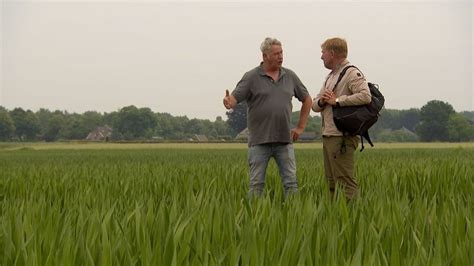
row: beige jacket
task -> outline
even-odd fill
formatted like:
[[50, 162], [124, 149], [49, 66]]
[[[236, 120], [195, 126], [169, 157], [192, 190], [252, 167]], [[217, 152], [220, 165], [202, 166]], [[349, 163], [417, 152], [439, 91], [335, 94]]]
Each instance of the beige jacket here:
[[[371, 94], [364, 76], [357, 68], [349, 68], [335, 90], [335, 93], [340, 106], [345, 106], [362, 105], [370, 103], [371, 99]], [[325, 82], [316, 98], [314, 99], [312, 109], [316, 112], [321, 112], [322, 122], [322, 136], [343, 136], [342, 132], [338, 130], [334, 123], [333, 117], [332, 106], [328, 104], [324, 104], [321, 108], [318, 104], [319, 98], [323, 95], [325, 90], [332, 90], [343, 68], [351, 64], [346, 59], [339, 67], [330, 72]]]

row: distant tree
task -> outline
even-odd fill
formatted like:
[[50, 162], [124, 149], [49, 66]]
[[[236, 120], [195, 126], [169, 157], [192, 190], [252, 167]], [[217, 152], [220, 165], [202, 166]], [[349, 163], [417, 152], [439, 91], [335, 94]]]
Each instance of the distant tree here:
[[[81, 116], [81, 121], [82, 127], [86, 134], [87, 134], [91, 131], [100, 126], [103, 126], [108, 123], [103, 123], [103, 117], [101, 113], [94, 111], [85, 111]], [[109, 124], [112, 125], [112, 123]]]
[[378, 118], [378, 120], [369, 130], [370, 135], [375, 139], [379, 141], [385, 141], [381, 139], [387, 139], [386, 135], [391, 133], [391, 132], [404, 134], [403, 131], [399, 132], [395, 130], [409, 130], [415, 133], [415, 129], [419, 123], [420, 117], [420, 110], [415, 108], [406, 110], [382, 109]]
[[462, 111], [464, 112], [460, 112], [460, 114], [467, 118], [470, 122], [474, 123], [474, 111]]
[[205, 135], [210, 139], [214, 139], [217, 137], [217, 133], [215, 129], [214, 128], [214, 123], [207, 119], [196, 119], [199, 121], [199, 125], [200, 129], [196, 134], [200, 134]]
[[419, 110], [415, 109], [404, 110], [382, 109], [379, 117], [376, 123], [372, 128], [389, 129], [394, 130], [404, 128], [411, 130], [413, 130], [414, 126], [418, 123], [419, 119]]
[[39, 133], [40, 135], [41, 128], [39, 120], [35, 114], [30, 110], [25, 111], [21, 108], [14, 108], [10, 113], [11, 118], [13, 119], [15, 126], [15, 134], [20, 141], [27, 140], [34, 140]]
[[244, 129], [247, 127], [247, 104], [245, 101], [240, 103], [232, 110], [227, 111], [226, 114], [228, 118], [227, 123], [230, 129], [232, 137], [234, 137]]
[[449, 140], [448, 123], [451, 115], [455, 113], [453, 107], [448, 103], [436, 100], [430, 101], [421, 108], [420, 115], [420, 123], [416, 129], [416, 130], [422, 141], [445, 141]]
[[1, 109], [0, 107], [0, 140], [3, 141], [10, 140], [10, 138], [14, 135], [15, 131], [14, 121], [12, 119], [8, 111], [2, 107]]
[[24, 139], [25, 131], [27, 131], [26, 116], [26, 112], [21, 108], [15, 108], [11, 111], [10, 112], [10, 116], [14, 123], [15, 127], [15, 134], [16, 136], [20, 141]]
[[378, 120], [369, 130], [369, 133], [371, 137], [373, 137], [376, 141], [377, 137], [376, 136], [384, 130], [386, 129], [390, 129], [391, 131], [391, 122], [392, 116], [388, 109], [383, 108], [380, 113], [380, 117], [379, 115]]
[[82, 115], [74, 113], [75, 114], [69, 114], [64, 117], [64, 125], [60, 132], [60, 138], [63, 139], [74, 140], [78, 140], [86, 138], [88, 131], [84, 126], [82, 120]]
[[413, 132], [405, 128], [401, 128], [403, 129], [390, 130], [392, 129], [384, 129], [376, 135], [376, 138], [374, 137], [377, 141], [384, 142], [417, 142], [418, 140], [418, 136]]
[[310, 116], [305, 131], [310, 132], [316, 132], [317, 136], [321, 134], [321, 130], [322, 120], [320, 116]]
[[27, 110], [26, 120], [29, 125], [25, 135], [28, 140], [36, 140], [39, 134], [41, 134], [41, 127], [40, 122], [38, 118], [34, 112], [30, 110]]
[[141, 136], [145, 136], [146, 135], [145, 132], [149, 131], [149, 130], [154, 128], [156, 125], [156, 121], [155, 116], [153, 112], [150, 108], [146, 107], [142, 108], [139, 108], [138, 111], [140, 119], [138, 124], [142, 126], [143, 128], [143, 132], [141, 135]]
[[[305, 132], [314, 132], [318, 135], [320, 135], [321, 127], [321, 117], [319, 116], [313, 116], [309, 115], [307, 123], [306, 122]], [[296, 127], [296, 126], [299, 121], [300, 115], [300, 111], [294, 111], [296, 112], [292, 112], [291, 125], [292, 128]]]
[[186, 135], [191, 136], [189, 135], [199, 134], [203, 134], [205, 130], [203, 125], [202, 120], [196, 119], [192, 119], [186, 122], [185, 131]]
[[65, 139], [76, 140], [85, 139], [90, 132], [99, 126], [104, 126], [103, 121], [102, 123], [103, 118], [101, 114], [97, 112], [93, 111], [88, 111], [82, 114], [72, 113], [74, 114], [66, 114], [64, 118], [65, 118], [65, 125], [61, 133], [61, 138]]
[[412, 109], [404, 110], [400, 110], [401, 128], [403, 127], [409, 130], [414, 132], [417, 125], [419, 124], [420, 120], [420, 110], [416, 108], [410, 108]]
[[146, 134], [151, 128], [152, 131], [156, 124], [154, 113], [148, 108], [141, 108], [139, 109], [132, 105], [131, 106], [123, 107], [118, 113], [117, 119], [113, 127], [115, 133], [121, 135], [125, 139], [131, 139], [144, 138]]
[[188, 137], [190, 136], [185, 133], [186, 131], [186, 126], [189, 120], [187, 116], [178, 116], [171, 119], [172, 131], [171, 133], [172, 139], [180, 140]]
[[118, 122], [118, 112], [116, 111], [109, 113], [104, 113], [104, 115], [102, 117], [102, 123], [105, 125], [113, 126], [114, 125]]
[[48, 123], [52, 113], [50, 110], [44, 108], [40, 108], [35, 114], [39, 121], [40, 129], [40, 139], [44, 139], [44, 136], [46, 132]]
[[458, 142], [465, 141], [474, 140], [474, 125], [470, 123], [468, 119], [464, 116], [461, 114], [455, 113], [450, 116], [447, 127], [448, 129], [449, 140], [451, 141]]
[[402, 127], [401, 118], [400, 120], [401, 113], [400, 115], [400, 110], [388, 109], [383, 109], [381, 115], [379, 116], [384, 118], [377, 122], [378, 123], [382, 124], [382, 127], [388, 129], [395, 130], [393, 129], [398, 129]]
[[58, 140], [61, 136], [62, 131], [64, 131], [66, 125], [66, 121], [63, 114], [57, 111], [53, 113], [52, 113], [49, 119], [45, 128], [44, 137], [45, 141], [51, 142], [54, 141]]
[[154, 116], [157, 122], [155, 128], [155, 134], [160, 137], [170, 139], [173, 135], [173, 128], [172, 121], [173, 117], [170, 114], [166, 113], [158, 113]]
[[223, 120], [221, 116], [217, 116], [215, 121], [214, 124], [214, 128], [216, 132], [216, 138], [226, 138], [230, 135], [229, 128], [228, 124]]

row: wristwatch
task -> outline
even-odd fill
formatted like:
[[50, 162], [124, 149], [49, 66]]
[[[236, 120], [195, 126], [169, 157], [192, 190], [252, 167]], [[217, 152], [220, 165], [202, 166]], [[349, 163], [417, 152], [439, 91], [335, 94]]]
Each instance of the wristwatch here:
[[339, 98], [336, 98], [335, 100], [337, 108], [338, 107], [340, 107], [339, 100]]

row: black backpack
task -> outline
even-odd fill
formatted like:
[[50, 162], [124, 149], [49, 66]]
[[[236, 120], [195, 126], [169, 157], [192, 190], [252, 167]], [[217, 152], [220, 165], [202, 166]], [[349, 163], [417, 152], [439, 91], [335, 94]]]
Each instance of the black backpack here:
[[[368, 84], [371, 95], [371, 101], [369, 104], [357, 106], [351, 106], [341, 107], [333, 106], [333, 118], [337, 128], [346, 135], [352, 135], [350, 136], [360, 135], [362, 146], [360, 152], [364, 149], [363, 137], [367, 140], [372, 147], [374, 146], [369, 136], [368, 129], [375, 124], [378, 119], [379, 113], [383, 107], [385, 99], [379, 90], [378, 85], [369, 82]], [[338, 84], [349, 68], [353, 67], [359, 69], [352, 65], [351, 65], [344, 68], [340, 74], [333, 90], [334, 91]]]

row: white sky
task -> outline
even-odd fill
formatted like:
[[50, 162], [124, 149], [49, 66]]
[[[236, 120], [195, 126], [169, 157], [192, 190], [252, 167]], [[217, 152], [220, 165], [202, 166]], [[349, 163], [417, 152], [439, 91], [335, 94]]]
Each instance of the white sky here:
[[[314, 98], [328, 73], [320, 59], [320, 44], [327, 38], [338, 36], [347, 39], [349, 47], [349, 60], [360, 68], [371, 82], [378, 83], [386, 98], [386, 108], [401, 109], [420, 108], [430, 100], [436, 99], [449, 102], [457, 111], [474, 110], [473, 67], [473, 4], [471, 0], [439, 1], [302, 1], [297, 2], [243, 1], [231, 2], [203, 1], [40, 1], [0, 0], [1, 29], [0, 34], [0, 105], [10, 109], [18, 107], [35, 111], [42, 107], [81, 113], [88, 110], [111, 112], [125, 106], [150, 107], [153, 111], [214, 120], [217, 115], [225, 118], [225, 110], [222, 104], [225, 89], [232, 90], [245, 72], [258, 65], [261, 60], [260, 44], [266, 36], [278, 38], [283, 44], [285, 66], [295, 71]], [[294, 111], [299, 110], [301, 104], [294, 100]]]

